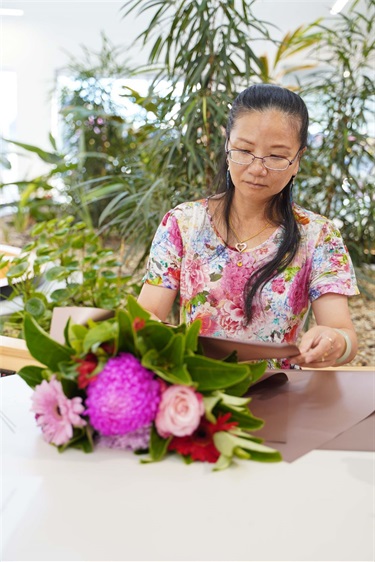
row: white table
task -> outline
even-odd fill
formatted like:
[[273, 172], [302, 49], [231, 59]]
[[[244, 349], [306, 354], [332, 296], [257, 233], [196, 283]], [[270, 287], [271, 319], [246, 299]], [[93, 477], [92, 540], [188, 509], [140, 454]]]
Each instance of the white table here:
[[88, 455], [76, 450], [68, 450], [62, 455], [44, 442], [30, 411], [30, 389], [15, 375], [1, 379], [2, 411], [13, 424], [12, 429], [1, 419], [3, 485], [3, 543], [2, 560], [129, 560], [272, 561], [347, 561], [374, 560], [374, 473], [375, 463], [374, 454], [367, 452], [313, 451], [293, 463], [266, 464], [244, 461], [223, 472], [213, 473], [209, 464], [197, 463], [187, 466], [178, 458], [169, 458], [160, 463], [141, 466], [137, 457], [131, 453], [102, 449]]

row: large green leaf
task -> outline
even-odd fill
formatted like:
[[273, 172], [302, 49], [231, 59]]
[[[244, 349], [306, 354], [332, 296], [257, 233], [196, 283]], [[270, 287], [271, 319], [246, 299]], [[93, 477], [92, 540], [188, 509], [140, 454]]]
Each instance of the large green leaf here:
[[25, 366], [18, 371], [18, 375], [32, 388], [41, 383], [43, 379], [43, 375], [42, 375], [44, 368], [36, 366]]
[[137, 355], [135, 340], [135, 334], [131, 319], [127, 311], [123, 310], [117, 310], [116, 317], [118, 325], [118, 337], [117, 344], [118, 348], [117, 351], [120, 352], [122, 351], [131, 353]]
[[68, 361], [74, 353], [73, 349], [60, 344], [51, 338], [37, 323], [27, 312], [24, 319], [24, 333], [27, 346], [31, 354], [36, 360], [45, 365], [53, 371], [57, 371], [59, 362], [64, 361]]
[[199, 391], [205, 391], [225, 389], [238, 383], [248, 377], [249, 373], [249, 366], [245, 364], [227, 363], [223, 361], [216, 360], [197, 355], [195, 356], [185, 356], [185, 362], [188, 370], [193, 380], [197, 382]]
[[150, 438], [150, 456], [153, 461], [159, 461], [163, 459], [167, 451], [168, 445], [171, 439], [170, 438], [166, 439], [160, 437], [156, 430], [154, 426], [152, 426]]
[[146, 326], [139, 331], [139, 334], [143, 341], [144, 345], [147, 349], [154, 348], [161, 351], [167, 347], [171, 340], [174, 336], [172, 329], [166, 325], [157, 321], [149, 320]]
[[131, 295], [128, 296], [127, 304], [127, 308], [131, 317], [132, 321], [136, 318], [138, 318], [146, 320], [150, 318], [150, 313], [148, 312], [140, 306], [135, 298]]
[[182, 365], [183, 363], [185, 347], [185, 335], [181, 333], [177, 333], [172, 336], [169, 341], [166, 347], [160, 351], [160, 357], [166, 364], [170, 364], [171, 366], [178, 365]]
[[175, 365], [170, 365], [155, 349], [151, 349], [144, 354], [141, 361], [143, 366], [152, 371], [166, 381], [172, 384], [185, 384], [190, 385], [192, 382], [190, 375], [185, 364]]
[[28, 151], [36, 154], [44, 161], [51, 164], [55, 164], [60, 163], [64, 158], [60, 155], [55, 153], [47, 152], [43, 150], [36, 146], [19, 142], [14, 141], [7, 139], [3, 139], [10, 143], [20, 147]]
[[196, 319], [193, 323], [188, 326], [186, 334], [185, 347], [185, 354], [190, 352], [195, 353], [198, 348], [198, 337], [200, 332], [201, 326], [201, 321]]

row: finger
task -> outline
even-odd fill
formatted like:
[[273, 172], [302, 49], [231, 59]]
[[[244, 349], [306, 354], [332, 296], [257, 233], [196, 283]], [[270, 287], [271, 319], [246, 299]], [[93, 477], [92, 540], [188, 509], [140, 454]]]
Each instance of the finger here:
[[306, 353], [316, 346], [319, 340], [319, 333], [318, 335], [314, 334], [305, 334], [302, 338], [300, 343], [299, 348], [301, 355]]

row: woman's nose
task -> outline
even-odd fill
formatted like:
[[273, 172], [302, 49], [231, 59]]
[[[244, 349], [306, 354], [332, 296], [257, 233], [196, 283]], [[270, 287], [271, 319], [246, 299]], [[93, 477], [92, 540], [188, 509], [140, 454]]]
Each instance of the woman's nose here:
[[263, 164], [263, 161], [259, 158], [255, 158], [247, 167], [247, 172], [248, 170], [251, 174], [260, 175], [265, 175], [267, 172], [267, 170]]

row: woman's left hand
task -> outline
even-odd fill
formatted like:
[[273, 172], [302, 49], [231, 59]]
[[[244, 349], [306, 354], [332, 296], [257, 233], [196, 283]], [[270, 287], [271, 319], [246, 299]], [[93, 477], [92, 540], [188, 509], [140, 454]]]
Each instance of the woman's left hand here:
[[299, 345], [300, 355], [290, 358], [292, 362], [302, 367], [317, 368], [323, 368], [333, 366], [336, 362], [343, 354], [346, 347], [346, 343], [344, 338], [341, 334], [331, 327], [319, 325], [312, 328], [304, 334]]

